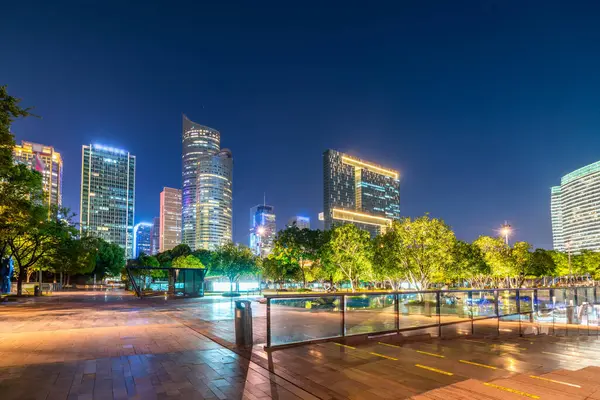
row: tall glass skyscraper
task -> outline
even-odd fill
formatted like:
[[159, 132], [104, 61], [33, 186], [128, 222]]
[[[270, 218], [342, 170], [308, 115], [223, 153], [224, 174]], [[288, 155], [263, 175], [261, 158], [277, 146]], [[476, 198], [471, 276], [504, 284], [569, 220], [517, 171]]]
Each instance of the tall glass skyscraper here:
[[152, 255], [152, 228], [153, 224], [145, 222], [142, 222], [135, 225], [133, 235], [134, 239], [133, 248], [133, 258], [137, 258], [141, 253], [148, 255]]
[[62, 188], [63, 162], [60, 153], [56, 152], [54, 147], [25, 141], [22, 141], [21, 145], [16, 145], [13, 150], [13, 156], [16, 163], [22, 163], [41, 173], [44, 193], [44, 204], [50, 206], [56, 206], [60, 207], [62, 204]]
[[553, 235], [553, 244], [555, 250], [572, 252], [576, 254], [584, 250], [600, 251], [600, 161], [574, 171], [562, 177], [560, 186], [551, 187], [551, 215]]
[[232, 240], [232, 183], [233, 161], [231, 150], [223, 149], [219, 153], [202, 155], [197, 160], [198, 164], [196, 188], [196, 202], [195, 249], [202, 249], [213, 250]]
[[399, 173], [371, 162], [365, 161], [334, 150], [327, 150], [323, 155], [324, 169], [324, 213], [325, 229], [330, 229], [335, 225], [350, 223], [370, 232], [373, 236], [383, 232], [391, 225], [392, 220], [400, 218]]
[[182, 160], [182, 243], [188, 244], [192, 250], [196, 249], [196, 230], [197, 192], [198, 170], [201, 157], [217, 154], [220, 150], [220, 133], [216, 130], [193, 122], [183, 115], [183, 124], [182, 143], [183, 147]]
[[265, 257], [269, 255], [273, 249], [276, 232], [276, 217], [273, 206], [263, 204], [250, 208], [250, 248], [255, 255]]
[[135, 176], [136, 158], [127, 151], [110, 147], [95, 144], [82, 146], [82, 167], [80, 209], [80, 232], [82, 236], [94, 236], [119, 245], [125, 250], [127, 259], [133, 257], [133, 229], [135, 206]]
[[160, 245], [160, 217], [154, 217], [153, 220], [151, 232], [151, 252], [150, 254], [154, 255], [158, 253], [159, 253]]
[[172, 188], [164, 187], [160, 195], [160, 216], [159, 227], [160, 231], [159, 238], [159, 251], [162, 252], [172, 249], [181, 243], [182, 226], [181, 222], [182, 216], [182, 194], [181, 190]]

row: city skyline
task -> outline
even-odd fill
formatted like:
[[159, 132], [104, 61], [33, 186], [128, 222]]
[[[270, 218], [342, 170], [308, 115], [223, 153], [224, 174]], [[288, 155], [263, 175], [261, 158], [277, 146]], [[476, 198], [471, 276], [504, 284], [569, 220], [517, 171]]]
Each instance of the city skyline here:
[[[4, 9], [7, 17], [0, 31], [16, 39], [6, 44], [1, 75], [11, 91], [43, 118], [18, 121], [11, 128], [20, 139], [53, 146], [64, 158], [63, 204], [76, 212], [79, 207], [79, 151], [82, 143], [102, 142], [114, 147], [128, 149], [139, 157], [137, 198], [136, 215], [142, 221], [157, 216], [158, 194], [163, 186], [181, 187], [181, 113], [222, 132], [236, 160], [233, 226], [235, 242], [246, 242], [248, 208], [266, 191], [281, 216], [300, 214], [313, 218], [315, 228], [323, 228], [315, 217], [322, 209], [321, 152], [330, 147], [402, 172], [402, 216], [419, 216], [426, 212], [445, 220], [462, 240], [472, 240], [482, 234], [493, 234], [506, 219], [515, 229], [510, 241], [527, 240], [539, 247], [552, 248], [548, 190], [560, 176], [598, 160], [599, 122], [593, 100], [600, 87], [597, 71], [600, 61], [592, 49], [600, 37], [595, 21], [600, 11], [597, 5], [516, 4], [472, 2], [469, 15], [452, 5], [399, 4], [359, 10], [351, 5], [342, 10], [327, 4], [317, 15], [305, 11], [275, 19], [276, 8], [243, 6], [234, 11], [222, 4], [191, 4], [184, 9], [174, 9], [168, 19], [161, 7], [144, 10], [144, 18], [131, 19], [139, 10], [127, 4], [108, 26], [88, 10], [68, 6], [51, 20], [46, 17], [56, 9], [45, 2], [23, 5], [16, 2]], [[199, 39], [192, 29], [193, 15], [205, 15], [211, 35]], [[114, 15], [109, 4], [97, 4], [98, 13]]]

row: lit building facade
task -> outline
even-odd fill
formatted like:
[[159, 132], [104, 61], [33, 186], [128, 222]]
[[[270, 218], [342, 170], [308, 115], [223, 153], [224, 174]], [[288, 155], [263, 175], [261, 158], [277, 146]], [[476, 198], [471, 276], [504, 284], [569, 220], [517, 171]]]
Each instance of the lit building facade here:
[[310, 229], [310, 218], [308, 217], [299, 216], [295, 216], [291, 218], [288, 221], [287, 227], [294, 227], [294, 226], [302, 230], [303, 229]]
[[350, 223], [370, 232], [372, 236], [382, 233], [391, 225], [393, 219], [400, 219], [399, 173], [371, 162], [365, 161], [334, 150], [328, 150], [323, 154], [324, 170], [324, 215], [325, 229], [330, 229], [336, 225]]
[[250, 248], [255, 255], [265, 257], [269, 255], [273, 249], [276, 232], [276, 217], [273, 206], [263, 204], [250, 208]]
[[119, 245], [125, 250], [128, 259], [133, 257], [133, 226], [135, 210], [135, 178], [136, 158], [127, 151], [95, 144], [82, 146], [82, 167], [80, 209], [80, 232], [82, 236], [94, 236]]
[[13, 150], [13, 157], [15, 162], [25, 164], [37, 171], [42, 175], [42, 181], [44, 193], [44, 204], [50, 206], [60, 207], [62, 203], [63, 162], [60, 153], [56, 152], [54, 147], [25, 141], [21, 141], [21, 145], [16, 145]]
[[182, 143], [183, 147], [182, 156], [182, 234], [181, 241], [189, 246], [194, 251], [197, 247], [195, 242], [197, 237], [196, 230], [197, 219], [196, 214], [198, 207], [197, 194], [198, 171], [201, 157], [216, 155], [220, 150], [220, 133], [216, 130], [193, 122], [183, 115], [183, 122]]
[[195, 233], [195, 249], [214, 250], [228, 242], [232, 241], [232, 185], [233, 159], [231, 151], [226, 148], [215, 154], [207, 154], [197, 158], [198, 167], [195, 198], [197, 203]]
[[551, 187], [551, 215], [553, 235], [553, 245], [555, 250], [564, 251], [569, 251], [576, 254], [584, 250], [600, 251], [600, 161], [574, 171], [562, 177], [560, 186]]
[[182, 227], [182, 192], [178, 189], [164, 187], [160, 195], [160, 218], [159, 227], [160, 231], [159, 238], [159, 253], [173, 248], [181, 243]]
[[160, 217], [154, 217], [153, 219], [151, 233], [151, 253], [149, 254], [155, 255], [159, 253], [160, 245]]
[[141, 253], [148, 255], [152, 255], [152, 228], [153, 224], [145, 222], [142, 222], [135, 225], [133, 233], [134, 240], [133, 245], [133, 258], [137, 258]]

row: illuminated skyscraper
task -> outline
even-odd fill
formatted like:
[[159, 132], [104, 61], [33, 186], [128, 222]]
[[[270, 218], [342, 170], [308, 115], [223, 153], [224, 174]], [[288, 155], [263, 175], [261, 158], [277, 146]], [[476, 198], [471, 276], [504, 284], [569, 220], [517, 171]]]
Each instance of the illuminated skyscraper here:
[[82, 146], [82, 167], [80, 217], [80, 232], [82, 236], [94, 236], [119, 245], [125, 250], [127, 259], [133, 256], [133, 232], [135, 193], [135, 174], [136, 158], [127, 151], [95, 144]]
[[385, 231], [391, 224], [392, 220], [400, 218], [399, 172], [348, 155], [334, 150], [327, 150], [324, 154], [324, 213], [325, 229], [330, 229], [337, 224], [352, 223], [362, 229], [369, 231], [373, 236]]
[[263, 257], [267, 256], [272, 252], [276, 233], [276, 216], [274, 212], [274, 207], [269, 205], [263, 204], [250, 208], [250, 248], [255, 255]]
[[154, 255], [158, 253], [159, 252], [160, 244], [160, 217], [154, 217], [153, 220], [151, 232], [151, 254]]
[[555, 250], [572, 252], [576, 254], [584, 250], [600, 251], [600, 161], [574, 171], [562, 177], [560, 186], [551, 187], [551, 213], [553, 236], [553, 245]]
[[231, 152], [227, 149], [223, 149], [217, 154], [207, 154], [197, 158], [198, 166], [196, 189], [196, 200], [197, 204], [195, 234], [195, 249], [201, 249], [214, 250], [220, 246], [232, 240], [232, 180], [233, 160]]
[[287, 227], [292, 227], [294, 226], [302, 230], [303, 229], [310, 229], [310, 218], [308, 217], [299, 216], [295, 216], [291, 218], [290, 218], [288, 222]]
[[52, 206], [62, 206], [62, 185], [63, 163], [60, 153], [56, 152], [53, 147], [25, 141], [21, 141], [21, 145], [16, 145], [13, 151], [13, 155], [15, 162], [25, 164], [41, 173], [44, 192], [44, 204]]
[[159, 238], [159, 251], [162, 252], [173, 248], [181, 243], [182, 225], [181, 221], [182, 217], [182, 190], [165, 187], [160, 194], [160, 216], [159, 227], [160, 231]]
[[220, 133], [216, 130], [193, 122], [183, 115], [183, 124], [182, 143], [183, 147], [182, 158], [182, 242], [189, 245], [192, 250], [196, 249], [196, 213], [198, 204], [196, 199], [197, 193], [198, 170], [201, 157], [217, 154], [220, 150]]
[[150, 223], [142, 222], [135, 225], [133, 235], [134, 235], [133, 254], [133, 258], [137, 258], [141, 253], [148, 255], [152, 255], [151, 231], [153, 225]]

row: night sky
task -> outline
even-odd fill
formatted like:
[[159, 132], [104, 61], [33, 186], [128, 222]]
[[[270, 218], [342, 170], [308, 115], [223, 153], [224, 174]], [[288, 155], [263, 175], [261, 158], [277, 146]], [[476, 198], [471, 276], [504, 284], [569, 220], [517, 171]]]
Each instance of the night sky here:
[[448, 222], [461, 239], [471, 240], [482, 234], [491, 234], [507, 219], [516, 230], [513, 240], [527, 240], [540, 247], [552, 248], [548, 190], [566, 173], [600, 159], [600, 6], [596, 2], [514, 1], [441, 1], [347, 2], [199, 2], [92, 2], [4, 1], [0, 26], [0, 82], [44, 118], [17, 122], [13, 127], [16, 137], [54, 146], [64, 156], [64, 204], [78, 213], [82, 144], [101, 143], [129, 150], [137, 156], [136, 223], [157, 216], [162, 186], [181, 187], [181, 114], [221, 131], [221, 145], [232, 150], [234, 157], [234, 240], [247, 243], [250, 207], [262, 202], [265, 191], [268, 203], [275, 206], [279, 228], [294, 214], [309, 215], [314, 225], [322, 208], [322, 152], [331, 147], [401, 171], [401, 214], [414, 217], [427, 212]]

